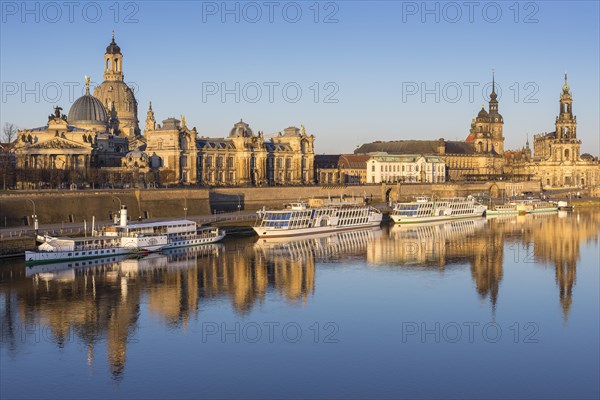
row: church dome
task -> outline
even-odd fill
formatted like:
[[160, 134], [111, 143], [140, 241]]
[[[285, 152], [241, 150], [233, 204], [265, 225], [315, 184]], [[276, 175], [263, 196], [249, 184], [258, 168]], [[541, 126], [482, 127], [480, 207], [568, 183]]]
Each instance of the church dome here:
[[93, 96], [87, 93], [75, 101], [71, 107], [68, 114], [68, 119], [69, 123], [76, 126], [81, 125], [99, 125], [106, 126], [108, 122], [108, 116], [106, 110], [100, 100]]
[[120, 48], [116, 43], [114, 38], [114, 34], [111, 42], [107, 48], [106, 50], [106, 54], [121, 54], [121, 52]]
[[229, 136], [232, 137], [251, 137], [253, 136], [253, 132], [247, 123], [243, 122], [243, 120], [240, 120], [240, 122], [236, 123], [230, 132]]
[[488, 122], [490, 117], [487, 111], [482, 107], [477, 116], [477, 122]]

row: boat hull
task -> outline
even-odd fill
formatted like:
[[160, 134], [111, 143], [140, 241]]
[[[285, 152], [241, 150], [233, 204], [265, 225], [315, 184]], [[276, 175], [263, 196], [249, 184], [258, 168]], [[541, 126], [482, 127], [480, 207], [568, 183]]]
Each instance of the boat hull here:
[[365, 224], [349, 226], [321, 226], [299, 229], [276, 229], [265, 227], [253, 227], [254, 230], [260, 238], [278, 238], [320, 234], [363, 229], [368, 228], [379, 227], [381, 223], [381, 219], [377, 221], [373, 221]]
[[516, 215], [518, 214], [518, 210], [516, 209], [512, 210], [487, 210], [486, 215], [486, 216], [503, 215]]
[[169, 249], [185, 247], [189, 247], [208, 244], [215, 243], [221, 241], [225, 237], [225, 233], [221, 233], [215, 237], [203, 238], [199, 238], [178, 240], [170, 242], [164, 249]]
[[396, 215], [392, 215], [391, 218], [396, 224], [412, 224], [434, 222], [439, 222], [455, 220], [471, 219], [480, 218], [484, 217], [487, 213], [483, 212], [480, 214], [459, 215], [453, 216], [434, 216], [412, 217], [404, 217]]
[[44, 264], [51, 263], [99, 258], [114, 256], [149, 253], [159, 251], [165, 246], [157, 243], [157, 245], [152, 245], [134, 248], [125, 247], [88, 250], [83, 250], [77, 251], [73, 250], [57, 251], [25, 251], [25, 259], [26, 265]]

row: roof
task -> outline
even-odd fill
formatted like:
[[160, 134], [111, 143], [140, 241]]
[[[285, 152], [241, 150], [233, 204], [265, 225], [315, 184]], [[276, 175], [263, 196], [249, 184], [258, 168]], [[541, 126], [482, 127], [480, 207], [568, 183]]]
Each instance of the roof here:
[[332, 154], [327, 155], [324, 154], [320, 155], [314, 155], [314, 164], [316, 168], [337, 168], [341, 155], [337, 154], [336, 155]]
[[338, 162], [340, 166], [347, 168], [354, 169], [365, 169], [367, 162], [371, 157], [370, 155], [356, 155], [350, 154], [352, 155], [341, 155]]
[[[355, 154], [364, 154], [376, 152], [385, 152], [391, 154], [413, 154], [432, 155], [436, 155], [440, 154], [438, 150], [439, 140], [402, 140], [400, 141], [388, 141], [386, 142], [380, 141], [364, 144], [355, 150]], [[474, 154], [475, 152], [471, 144], [463, 141], [443, 141], [446, 154]]]
[[391, 154], [432, 154], [437, 153], [438, 140], [401, 140], [399, 141], [388, 141], [386, 142], [380, 141], [364, 144], [354, 151], [355, 154], [363, 154], [375, 152], [385, 152]]

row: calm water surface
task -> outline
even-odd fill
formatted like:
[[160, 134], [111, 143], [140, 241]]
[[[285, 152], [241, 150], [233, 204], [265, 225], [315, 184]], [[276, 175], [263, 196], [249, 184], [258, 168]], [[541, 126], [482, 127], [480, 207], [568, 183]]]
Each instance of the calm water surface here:
[[600, 210], [581, 210], [571, 213], [502, 218], [408, 227], [390, 227], [282, 242], [230, 240], [218, 245], [179, 250], [138, 259], [112, 259], [27, 268], [21, 259], [0, 262], [0, 398], [166, 398], [364, 397], [599, 398], [599, 385], [599, 248]]

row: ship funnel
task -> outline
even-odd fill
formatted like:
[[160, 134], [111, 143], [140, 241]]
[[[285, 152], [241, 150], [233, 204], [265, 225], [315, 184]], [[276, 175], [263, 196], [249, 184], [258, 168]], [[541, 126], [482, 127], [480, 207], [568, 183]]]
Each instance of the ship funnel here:
[[127, 207], [126, 205], [122, 205], [121, 207], [120, 214], [120, 226], [123, 227], [127, 226]]

